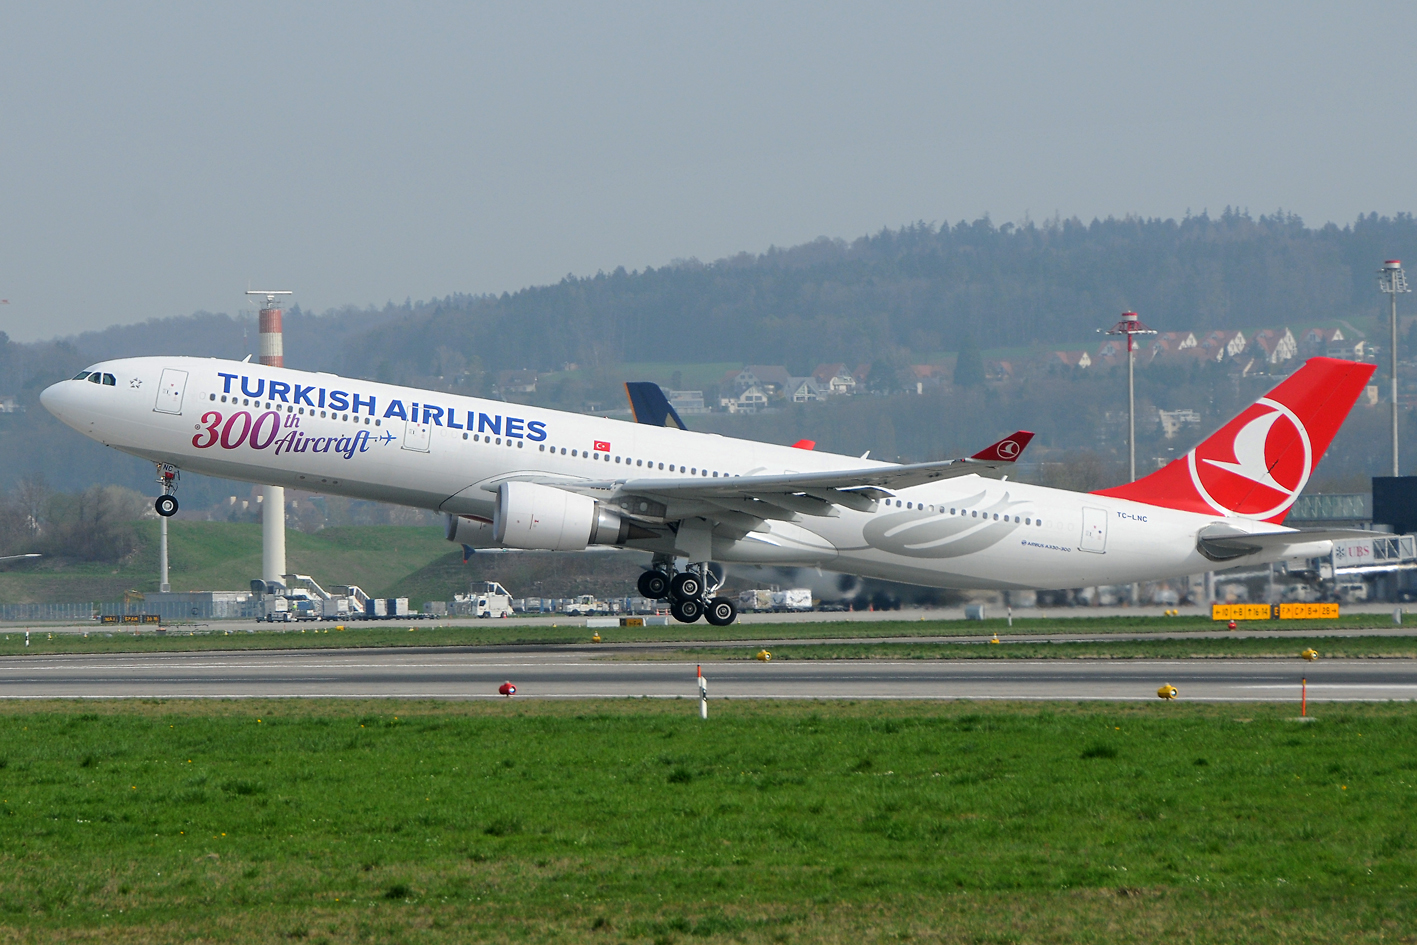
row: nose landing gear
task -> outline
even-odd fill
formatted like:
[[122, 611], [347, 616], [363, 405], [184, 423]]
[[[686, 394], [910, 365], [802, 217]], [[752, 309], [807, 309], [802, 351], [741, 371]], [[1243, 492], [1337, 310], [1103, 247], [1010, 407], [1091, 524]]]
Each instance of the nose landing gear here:
[[736, 605], [730, 598], [712, 596], [723, 584], [722, 576], [712, 569], [709, 562], [692, 563], [683, 571], [675, 573], [673, 560], [656, 560], [654, 567], [641, 575], [637, 586], [641, 595], [649, 599], [670, 601], [670, 614], [679, 622], [692, 623], [703, 617], [713, 626], [727, 626], [736, 620]]
[[157, 481], [162, 488], [162, 494], [155, 500], [154, 507], [158, 514], [163, 517], [171, 517], [177, 513], [179, 505], [174, 495], [180, 478], [180, 473], [177, 468], [169, 464], [157, 464], [158, 476]]

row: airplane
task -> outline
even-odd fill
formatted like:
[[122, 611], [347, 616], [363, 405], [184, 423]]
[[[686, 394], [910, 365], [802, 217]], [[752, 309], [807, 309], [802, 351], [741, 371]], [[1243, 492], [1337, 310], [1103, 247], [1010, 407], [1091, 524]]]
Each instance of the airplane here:
[[97, 441], [158, 464], [162, 493], [154, 503], [160, 515], [174, 515], [180, 470], [436, 510], [444, 514], [448, 540], [467, 547], [578, 551], [593, 545], [643, 550], [652, 556], [636, 587], [645, 598], [667, 600], [676, 620], [727, 625], [737, 617], [734, 601], [714, 594], [722, 586], [712, 562], [804, 566], [927, 586], [967, 589], [1054, 589], [1155, 580], [1236, 565], [1324, 555], [1350, 531], [1286, 529], [1283, 520], [1375, 369], [1371, 364], [1314, 357], [1185, 456], [1149, 475], [1116, 488], [1080, 493], [982, 476], [1014, 462], [1032, 435], [1022, 430], [967, 458], [900, 464], [694, 432], [657, 420], [635, 423], [237, 361], [176, 357], [141, 357], [101, 362], [42, 391], [41, 403], [64, 423]]

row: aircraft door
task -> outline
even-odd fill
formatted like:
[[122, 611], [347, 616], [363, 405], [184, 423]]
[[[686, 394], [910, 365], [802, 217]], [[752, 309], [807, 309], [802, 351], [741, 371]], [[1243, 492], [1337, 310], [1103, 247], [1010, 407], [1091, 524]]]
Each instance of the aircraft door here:
[[181, 370], [168, 368], [162, 371], [154, 409], [155, 412], [177, 415], [181, 415], [186, 382], [188, 377], [188, 372]]
[[401, 447], [406, 450], [425, 452], [430, 451], [432, 425], [428, 423], [419, 423], [415, 417], [407, 420]]
[[1107, 532], [1108, 512], [1102, 509], [1090, 508], [1082, 508], [1082, 535], [1079, 550], [1089, 552], [1103, 554], [1105, 550]]

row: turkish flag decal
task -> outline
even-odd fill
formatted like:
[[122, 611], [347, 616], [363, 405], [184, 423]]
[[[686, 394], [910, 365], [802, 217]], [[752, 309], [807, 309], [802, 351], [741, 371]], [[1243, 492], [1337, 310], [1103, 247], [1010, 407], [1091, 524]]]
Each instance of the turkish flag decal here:
[[609, 441], [594, 441], [593, 450], [603, 452], [609, 452], [611, 448]]

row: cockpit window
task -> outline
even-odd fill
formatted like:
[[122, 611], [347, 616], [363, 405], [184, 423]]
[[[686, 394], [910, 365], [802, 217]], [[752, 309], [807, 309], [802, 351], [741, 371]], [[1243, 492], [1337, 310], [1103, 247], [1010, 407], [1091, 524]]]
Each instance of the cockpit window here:
[[113, 374], [105, 373], [102, 377], [102, 384], [105, 386], [116, 386], [116, 379]]
[[95, 372], [89, 375], [88, 380], [90, 383], [97, 384], [101, 384], [102, 378], [101, 373]]
[[90, 372], [84, 371], [76, 375], [72, 380], [83, 380], [88, 377]]

